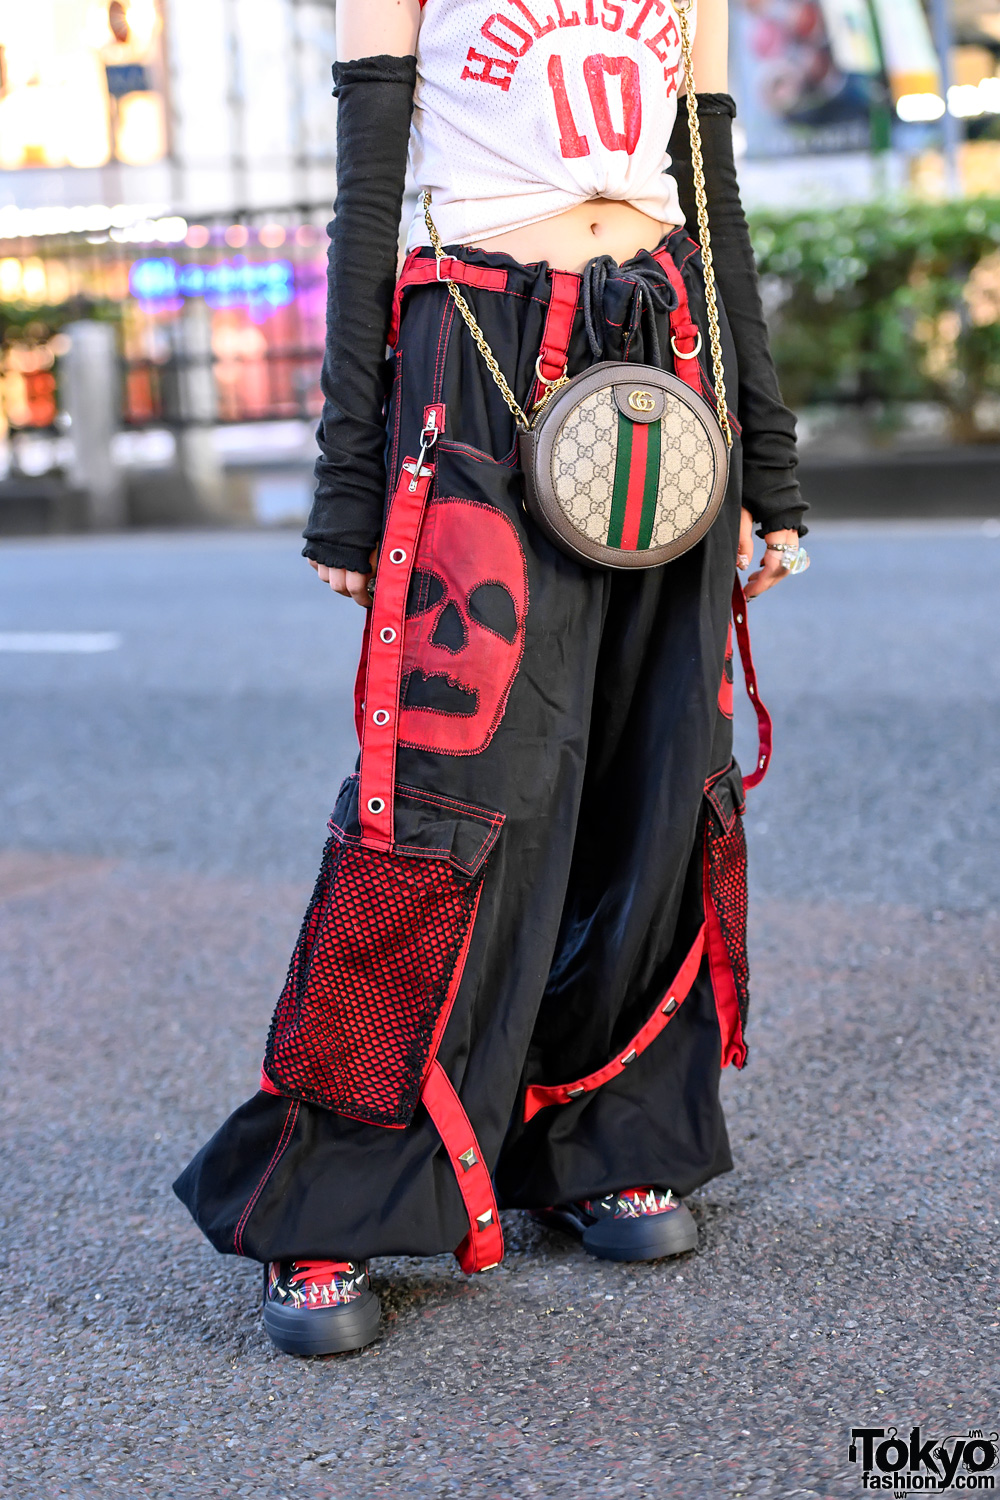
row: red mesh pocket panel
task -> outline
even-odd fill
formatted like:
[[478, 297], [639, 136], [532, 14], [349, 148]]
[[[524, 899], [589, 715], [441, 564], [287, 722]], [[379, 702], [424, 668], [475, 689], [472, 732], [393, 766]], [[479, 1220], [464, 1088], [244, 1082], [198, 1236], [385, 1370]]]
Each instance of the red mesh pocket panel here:
[[482, 876], [467, 876], [442, 859], [408, 857], [345, 843], [337, 832], [326, 845], [322, 866], [271, 1026], [265, 1056], [265, 1071], [281, 1091], [368, 1123], [390, 1127], [407, 1126], [415, 1110], [438, 1019], [445, 1004], [456, 961], [468, 932]]
[[742, 819], [735, 811], [727, 825], [715, 808], [709, 807], [706, 821], [706, 852], [709, 888], [732, 969], [742, 1026], [746, 1025], [749, 1000], [749, 968], [747, 946], [748, 897], [747, 892], [747, 851]]

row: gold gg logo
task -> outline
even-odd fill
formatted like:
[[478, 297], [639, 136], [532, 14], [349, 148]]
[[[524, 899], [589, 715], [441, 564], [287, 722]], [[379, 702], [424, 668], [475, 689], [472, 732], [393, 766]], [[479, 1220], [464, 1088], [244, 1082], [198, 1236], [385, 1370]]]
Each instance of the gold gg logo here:
[[649, 413], [654, 410], [655, 403], [651, 394], [642, 390], [634, 390], [629, 395], [627, 399], [629, 407], [636, 412]]

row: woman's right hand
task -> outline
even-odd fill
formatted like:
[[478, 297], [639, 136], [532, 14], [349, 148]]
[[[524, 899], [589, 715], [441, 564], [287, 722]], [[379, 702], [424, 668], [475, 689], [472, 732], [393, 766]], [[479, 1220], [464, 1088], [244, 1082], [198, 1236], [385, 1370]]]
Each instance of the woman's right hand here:
[[343, 596], [353, 598], [355, 602], [365, 608], [371, 608], [372, 598], [368, 586], [374, 572], [377, 555], [377, 551], [373, 551], [370, 559], [371, 567], [368, 572], [362, 573], [324, 565], [308, 558], [309, 563], [322, 582], [326, 583], [334, 592]]

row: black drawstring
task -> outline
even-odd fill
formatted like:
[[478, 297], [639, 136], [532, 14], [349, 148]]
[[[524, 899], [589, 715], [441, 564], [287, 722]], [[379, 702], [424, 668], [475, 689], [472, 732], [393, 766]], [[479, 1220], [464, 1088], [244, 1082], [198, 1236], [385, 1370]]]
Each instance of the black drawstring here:
[[583, 273], [582, 304], [585, 327], [592, 355], [595, 360], [603, 360], [605, 352], [605, 333], [604, 294], [609, 277], [632, 284], [640, 301], [640, 317], [647, 315], [648, 362], [659, 367], [661, 363], [656, 317], [673, 311], [678, 304], [677, 294], [662, 269], [647, 251], [641, 251], [629, 265], [629, 269], [624, 269], [609, 255], [600, 256], [587, 263]]

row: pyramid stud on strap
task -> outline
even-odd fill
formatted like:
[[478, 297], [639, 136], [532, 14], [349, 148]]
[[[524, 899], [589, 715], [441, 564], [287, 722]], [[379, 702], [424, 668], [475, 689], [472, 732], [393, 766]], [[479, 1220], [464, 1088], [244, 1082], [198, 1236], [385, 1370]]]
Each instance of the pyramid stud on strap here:
[[458, 1161], [466, 1172], [479, 1162], [474, 1150], [470, 1148], [458, 1155]]

